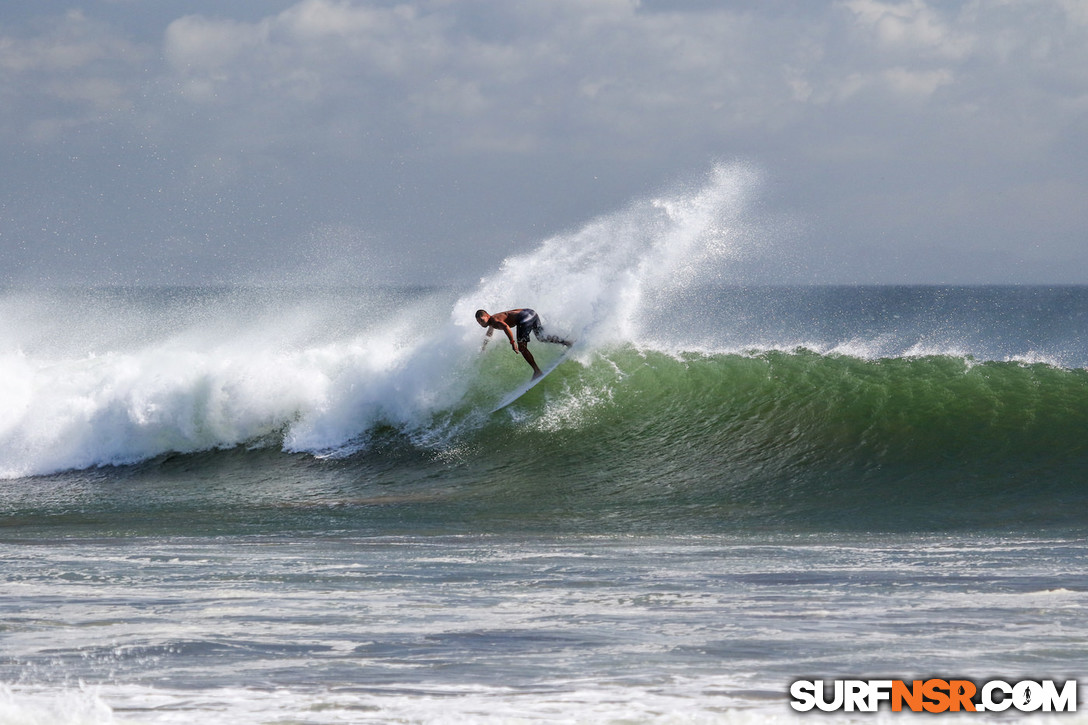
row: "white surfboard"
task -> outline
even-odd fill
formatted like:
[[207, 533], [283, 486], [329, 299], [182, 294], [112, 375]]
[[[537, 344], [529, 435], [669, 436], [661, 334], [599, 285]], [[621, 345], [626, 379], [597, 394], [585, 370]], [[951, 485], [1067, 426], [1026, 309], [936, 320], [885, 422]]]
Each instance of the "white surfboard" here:
[[544, 379], [551, 372], [567, 357], [567, 351], [565, 351], [542, 370], [542, 375], [532, 379], [508, 394], [490, 413], [494, 413], [499, 411], [513, 403]]

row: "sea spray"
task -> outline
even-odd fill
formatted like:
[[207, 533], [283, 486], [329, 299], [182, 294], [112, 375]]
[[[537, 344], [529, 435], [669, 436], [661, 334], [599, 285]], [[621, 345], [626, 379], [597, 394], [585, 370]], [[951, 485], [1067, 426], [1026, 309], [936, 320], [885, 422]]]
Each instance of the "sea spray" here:
[[[273, 286], [254, 291], [185, 289], [10, 293], [3, 299], [4, 328], [0, 330], [3, 408], [0, 412], [0, 476], [14, 477], [101, 465], [131, 463], [171, 452], [191, 452], [243, 445], [279, 445], [289, 451], [341, 456], [366, 448], [371, 431], [386, 425], [435, 446], [486, 422], [479, 414], [495, 395], [527, 374], [525, 363], [478, 356], [481, 334], [472, 317], [475, 309], [533, 306], [554, 333], [580, 338], [583, 364], [598, 350], [636, 340], [646, 293], [678, 288], [710, 277], [732, 251], [730, 244], [758, 175], [746, 166], [716, 166], [700, 188], [636, 202], [577, 231], [547, 239], [535, 250], [508, 258], [475, 288], [451, 304], [440, 295], [407, 296], [392, 305], [380, 291], [359, 290], [332, 304], [327, 291], [313, 290], [314, 300], [298, 289], [279, 298]], [[347, 315], [337, 304], [359, 306], [357, 315]]]
[[549, 238], [533, 251], [507, 258], [496, 273], [484, 278], [475, 290], [463, 296], [454, 307], [454, 323], [471, 329], [474, 310], [481, 307], [492, 310], [529, 305], [545, 316], [544, 321], [562, 334], [589, 340], [590, 350], [639, 339], [647, 294], [669, 295], [701, 282], [718, 280], [729, 260], [741, 254], [752, 238], [742, 230], [750, 199], [759, 183], [759, 173], [746, 165], [717, 165], [702, 186], [671, 195], [637, 201], [620, 211], [595, 219], [579, 230]]
[[[447, 380], [446, 375], [419, 373], [408, 360], [428, 341], [426, 326], [406, 330], [383, 322], [395, 310], [397, 319], [424, 319], [438, 303], [433, 296], [375, 290], [319, 291], [304, 289], [191, 289], [102, 291], [93, 289], [11, 294], [2, 303], [19, 313], [8, 316], [5, 347], [0, 353], [3, 398], [0, 405], [0, 475], [10, 478], [92, 466], [130, 463], [170, 452], [190, 452], [243, 445], [284, 445], [316, 451], [345, 445], [383, 418], [402, 424], [412, 422], [418, 409], [447, 402], [426, 387], [424, 379]], [[42, 338], [41, 328], [53, 330], [53, 337]], [[50, 314], [58, 308], [68, 310], [64, 317]], [[398, 379], [397, 370], [410, 370]]]

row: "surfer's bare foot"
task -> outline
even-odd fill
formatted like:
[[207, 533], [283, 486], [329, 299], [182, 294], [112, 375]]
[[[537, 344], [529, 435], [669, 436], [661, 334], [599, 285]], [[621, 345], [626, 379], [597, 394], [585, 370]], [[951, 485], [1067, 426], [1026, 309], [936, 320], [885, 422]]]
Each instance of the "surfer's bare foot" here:
[[533, 375], [531, 379], [534, 380], [538, 378], [543, 376], [543, 372], [539, 369], [535, 369]]

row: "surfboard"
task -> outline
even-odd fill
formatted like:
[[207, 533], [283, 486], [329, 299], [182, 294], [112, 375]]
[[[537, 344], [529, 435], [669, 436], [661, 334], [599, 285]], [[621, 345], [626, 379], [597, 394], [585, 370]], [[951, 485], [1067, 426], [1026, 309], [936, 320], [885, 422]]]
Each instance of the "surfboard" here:
[[532, 379], [508, 394], [491, 412], [492, 413], [500, 411], [516, 401], [539, 383], [546, 377], [566, 358], [568, 350], [563, 353], [544, 368], [542, 370], [542, 375]]

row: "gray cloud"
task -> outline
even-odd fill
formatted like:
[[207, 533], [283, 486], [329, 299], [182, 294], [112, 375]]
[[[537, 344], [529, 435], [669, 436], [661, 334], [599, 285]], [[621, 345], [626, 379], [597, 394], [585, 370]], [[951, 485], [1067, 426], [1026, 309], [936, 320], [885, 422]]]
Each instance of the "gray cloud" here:
[[318, 230], [336, 228], [342, 254], [415, 281], [472, 277], [508, 253], [682, 179], [701, 175], [719, 158], [745, 158], [765, 170], [765, 214], [788, 214], [803, 226], [783, 276], [808, 281], [1088, 281], [1083, 241], [1088, 224], [1085, 117], [1088, 106], [1088, 9], [1073, 0], [958, 2], [851, 0], [830, 3], [634, 2], [622, 0], [351, 2], [333, 0], [193, 5], [193, 14], [178, 16], [156, 3], [85, 2], [75, 11], [0, 10], [0, 140], [6, 167], [0, 238], [10, 275], [53, 278], [89, 273], [109, 280], [186, 281], [243, 276], [306, 254]]

